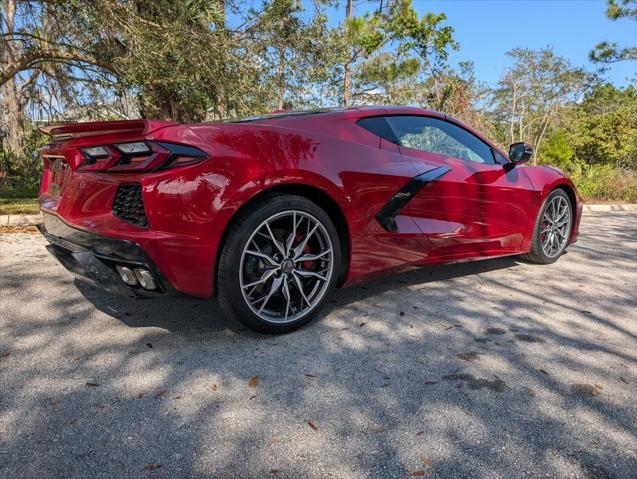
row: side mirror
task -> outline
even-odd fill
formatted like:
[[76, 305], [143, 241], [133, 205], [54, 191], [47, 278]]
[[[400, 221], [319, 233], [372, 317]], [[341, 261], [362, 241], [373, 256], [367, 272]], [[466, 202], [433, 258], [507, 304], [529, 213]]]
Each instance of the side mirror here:
[[509, 159], [515, 164], [519, 164], [524, 163], [530, 160], [533, 154], [533, 148], [528, 144], [523, 142], [519, 142], [510, 145], [509, 150]]

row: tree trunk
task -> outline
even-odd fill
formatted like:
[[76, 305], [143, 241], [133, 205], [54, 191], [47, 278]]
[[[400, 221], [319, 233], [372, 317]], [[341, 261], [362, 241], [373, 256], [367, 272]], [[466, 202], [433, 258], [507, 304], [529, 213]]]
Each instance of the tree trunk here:
[[279, 52], [278, 70], [277, 74], [279, 93], [278, 92], [277, 110], [283, 110], [285, 102], [284, 103], [286, 87], [285, 76], [285, 66], [286, 62], [285, 55], [285, 47], [280, 45]]
[[[21, 157], [24, 153], [24, 129], [23, 106], [15, 76], [13, 76], [5, 82], [0, 90], [0, 95], [2, 98], [2, 121], [6, 134], [6, 139], [2, 144], [15, 155]], [[3, 9], [5, 13], [5, 22], [8, 34], [14, 31], [14, 27], [16, 8], [16, 4], [15, 0], [6, 0], [3, 4]], [[12, 42], [6, 42], [0, 54], [2, 68], [3, 72], [7, 66], [14, 63], [17, 53]]]
[[[226, 98], [226, 89], [224, 83], [227, 77], [225, 74], [225, 69], [222, 70], [224, 74], [220, 79], [216, 93], [216, 97], [215, 115], [218, 120], [226, 118], [228, 108]], [[218, 22], [216, 26], [218, 30], [222, 31], [224, 35], [228, 35], [226, 27], [225, 0], [216, 0], [216, 4], [218, 18]]]
[[[343, 106], [346, 107], [350, 106], [351, 92], [351, 50], [349, 42], [347, 46], [348, 53], [350, 56], [344, 66], [343, 98]], [[347, 0], [346, 13], [346, 22], [352, 19], [353, 0]]]

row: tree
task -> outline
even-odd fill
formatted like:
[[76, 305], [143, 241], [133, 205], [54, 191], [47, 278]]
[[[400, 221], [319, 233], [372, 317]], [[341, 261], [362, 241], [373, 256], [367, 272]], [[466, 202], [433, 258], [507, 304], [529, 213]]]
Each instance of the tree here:
[[499, 82], [492, 99], [496, 120], [506, 127], [505, 132], [505, 142], [528, 141], [534, 145], [534, 163], [536, 163], [544, 138], [554, 124], [560, 107], [581, 97], [593, 79], [591, 74], [580, 68], [573, 67], [568, 60], [555, 55], [549, 47], [538, 51], [526, 49], [514, 49], [506, 54], [514, 61], [506, 70]]
[[553, 165], [566, 170], [570, 170], [573, 164], [572, 162], [573, 151], [569, 144], [568, 139], [564, 131], [558, 129], [549, 136], [543, 148], [541, 159], [543, 163]]
[[610, 84], [600, 84], [593, 87], [580, 104], [574, 105], [565, 113], [562, 123], [570, 145], [578, 162], [594, 165], [609, 164], [618, 167], [637, 169], [637, 90], [632, 85], [623, 89], [619, 89]]
[[[112, 84], [113, 76], [100, 54], [99, 40], [78, 29], [74, 18], [68, 15], [69, 11], [61, 8], [56, 2], [3, 0], [0, 22], [0, 96], [3, 108], [1, 126], [4, 134], [3, 151], [19, 156], [24, 154], [26, 119], [27, 111], [33, 115], [50, 115], [55, 111], [73, 108], [89, 97], [108, 83]], [[83, 89], [74, 88], [81, 82]]]
[[[637, 60], [637, 46], [620, 47], [616, 42], [603, 41], [596, 46], [589, 54], [590, 59], [595, 62], [608, 63], [612, 63], [629, 60]], [[637, 20], [637, 0], [607, 0], [607, 6], [606, 15], [610, 20], [614, 21], [625, 18], [633, 21]]]
[[370, 97], [385, 101], [389, 98], [402, 96], [398, 92], [402, 89], [403, 83], [417, 81], [425, 71], [435, 72], [438, 67], [444, 66], [448, 56], [448, 49], [457, 48], [457, 44], [453, 39], [453, 29], [444, 23], [447, 17], [443, 14], [427, 13], [419, 17], [410, 0], [398, 0], [384, 3], [380, 1], [378, 11], [359, 17], [352, 16], [351, 1], [348, 5], [345, 24], [342, 31], [343, 57], [343, 105], [347, 106], [354, 100], [358, 101]]

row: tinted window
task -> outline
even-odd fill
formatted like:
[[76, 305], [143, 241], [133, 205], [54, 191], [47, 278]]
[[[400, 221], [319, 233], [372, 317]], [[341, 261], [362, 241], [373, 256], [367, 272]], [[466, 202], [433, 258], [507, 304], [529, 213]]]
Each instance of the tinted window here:
[[357, 123], [358, 125], [376, 135], [384, 139], [393, 143], [398, 143], [398, 142], [394, 134], [385, 117], [370, 117], [361, 119]]
[[494, 149], [493, 152], [494, 155], [497, 163], [504, 165], [508, 163], [509, 163], [509, 159], [504, 156]]
[[490, 146], [468, 131], [450, 122], [435, 118], [420, 116], [388, 116], [387, 120], [400, 145], [411, 148], [464, 160], [482, 163], [494, 164], [494, 159]]

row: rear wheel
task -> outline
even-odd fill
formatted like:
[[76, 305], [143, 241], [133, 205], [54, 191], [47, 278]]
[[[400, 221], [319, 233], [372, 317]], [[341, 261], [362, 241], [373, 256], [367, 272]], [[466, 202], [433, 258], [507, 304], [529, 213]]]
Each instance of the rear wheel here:
[[531, 250], [523, 258], [539, 264], [549, 264], [555, 262], [563, 253], [568, 245], [572, 231], [573, 219], [573, 212], [570, 200], [565, 192], [561, 189], [556, 189], [551, 192], [546, 199], [541, 209], [534, 228]]
[[269, 195], [259, 200], [247, 211], [240, 213], [229, 230], [219, 262], [217, 280], [217, 298], [224, 312], [252, 329], [266, 333], [283, 333], [297, 328], [307, 323], [318, 313], [328, 294], [335, 284], [340, 263], [340, 246], [336, 229], [327, 214], [318, 206], [306, 198], [289, 195]]

